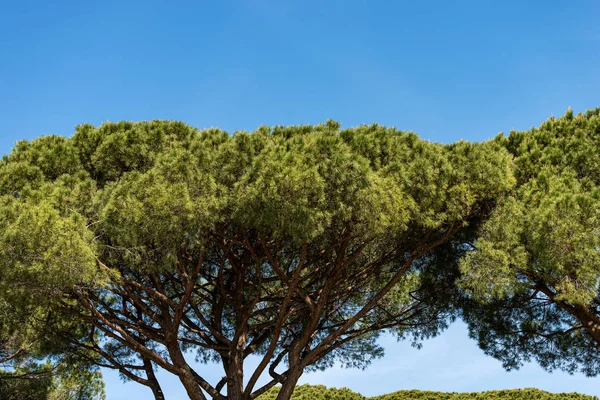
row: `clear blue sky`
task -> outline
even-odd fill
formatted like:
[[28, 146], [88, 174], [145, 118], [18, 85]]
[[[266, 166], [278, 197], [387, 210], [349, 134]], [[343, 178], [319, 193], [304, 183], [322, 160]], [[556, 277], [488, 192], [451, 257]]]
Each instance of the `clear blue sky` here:
[[[324, 1], [254, 0], [212, 2], [104, 1], [2, 1], [0, 11], [0, 153], [8, 153], [14, 141], [49, 133], [71, 135], [76, 124], [123, 120], [178, 119], [198, 127], [218, 126], [227, 130], [251, 130], [260, 125], [316, 123], [332, 118], [347, 126], [375, 122], [417, 132], [426, 139], [447, 142], [459, 139], [482, 140], [494, 136], [497, 132], [529, 128], [552, 115], [558, 116], [570, 106], [577, 112], [600, 105], [600, 4], [596, 1], [353, 1]], [[306, 375], [304, 381], [349, 387], [367, 395], [407, 388], [450, 390], [458, 391], [518, 387], [537, 387], [554, 391], [576, 391], [600, 395], [600, 379], [546, 373], [533, 364], [518, 372], [504, 373], [496, 360], [485, 357], [467, 337], [464, 326], [458, 323], [440, 338], [427, 342], [421, 351], [386, 340], [387, 356], [366, 371], [336, 370]], [[115, 374], [107, 374], [108, 399], [139, 398], [150, 394], [135, 384], [121, 384]], [[175, 380], [163, 374], [159, 375], [170, 400], [186, 398]], [[210, 365], [200, 371], [217, 374]]]

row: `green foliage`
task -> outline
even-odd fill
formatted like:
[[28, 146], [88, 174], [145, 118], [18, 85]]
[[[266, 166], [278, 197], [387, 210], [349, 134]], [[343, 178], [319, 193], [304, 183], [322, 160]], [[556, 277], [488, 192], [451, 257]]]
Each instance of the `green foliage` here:
[[[291, 400], [597, 400], [597, 397], [573, 393], [565, 393], [555, 394], [535, 389], [500, 390], [483, 392], [471, 393], [437, 392], [430, 391], [404, 390], [378, 396], [370, 397], [365, 397], [346, 388], [339, 389], [333, 388], [327, 388], [321, 385], [300, 385], [295, 390]], [[274, 400], [278, 392], [278, 388], [274, 388], [257, 399], [261, 400]]]
[[45, 364], [27, 363], [17, 368], [9, 373], [0, 369], [0, 398], [8, 400], [48, 399], [52, 390], [54, 382], [51, 365]]
[[493, 199], [512, 185], [507, 158], [495, 143], [473, 144], [463, 142], [448, 146], [420, 141], [416, 135], [374, 125], [341, 131], [335, 122], [317, 126], [262, 128], [252, 134], [238, 133], [232, 137], [213, 130], [201, 133], [179, 122], [154, 121], [146, 123], [107, 123], [98, 128], [82, 124], [71, 139], [54, 136], [19, 142], [11, 154], [4, 157], [0, 171], [2, 242], [2, 258], [7, 272], [28, 274], [27, 280], [43, 271], [47, 277], [72, 284], [67, 277], [87, 283], [98, 277], [92, 257], [100, 253], [92, 239], [100, 236], [112, 245], [133, 252], [139, 257], [176, 256], [183, 247], [198, 246], [204, 235], [220, 222], [253, 228], [282, 240], [315, 240], [327, 230], [350, 223], [363, 235], [413, 235], [407, 228], [436, 229], [453, 221], [464, 221], [483, 199]]
[[498, 136], [496, 142], [507, 148], [514, 155], [517, 186], [494, 211], [481, 230], [472, 252], [462, 261], [462, 285], [474, 299], [483, 303], [466, 303], [465, 316], [470, 323], [471, 331], [486, 352], [501, 359], [508, 368], [518, 367], [522, 362], [534, 357], [547, 369], [562, 368], [572, 372], [579, 368], [589, 375], [598, 375], [600, 365], [597, 348], [600, 344], [598, 306], [600, 302], [600, 157], [600, 108], [574, 116], [570, 110], [563, 117], [550, 119], [537, 128], [524, 132], [512, 132], [508, 137]]
[[0, 370], [0, 398], [4, 400], [104, 400], [104, 384], [100, 373], [84, 368], [63, 367], [56, 369], [50, 362], [38, 363], [28, 361], [19, 365], [10, 371]]
[[[178, 121], [104, 123], [100, 128], [82, 124], [69, 139], [52, 136], [21, 142], [0, 162], [0, 298], [28, 312], [31, 337], [59, 351], [60, 339], [52, 342], [46, 332], [55, 331], [115, 366], [130, 379], [143, 379], [147, 359], [172, 371], [189, 371], [184, 359], [176, 353], [182, 349], [197, 351], [198, 358], [235, 362], [233, 355], [240, 350], [287, 363], [290, 369], [325, 368], [340, 360], [346, 366], [363, 367], [383, 352], [375, 341], [383, 329], [417, 340], [436, 334], [453, 319], [455, 265], [489, 211], [514, 185], [511, 157], [500, 142], [439, 144], [421, 140], [415, 134], [375, 125], [344, 129], [332, 120], [316, 126], [262, 127], [252, 133], [240, 132], [230, 135], [217, 129], [200, 132]], [[41, 338], [36, 335], [43, 320], [50, 318]], [[22, 339], [27, 336], [15, 327], [13, 336]]]
[[516, 389], [512, 390], [499, 390], [482, 392], [466, 393], [453, 393], [433, 392], [410, 390], [412, 391], [401, 391], [381, 396], [372, 397], [371, 400], [462, 400], [597, 400], [597, 396], [591, 396], [574, 393], [559, 393], [555, 394], [535, 389]]
[[105, 400], [104, 383], [100, 372], [76, 365], [71, 365], [64, 368], [60, 369], [54, 374], [54, 378], [48, 398], [48, 400]]
[[[296, 400], [365, 400], [365, 397], [346, 388], [336, 389], [338, 388], [328, 388], [322, 385], [298, 385], [295, 389], [291, 399]], [[257, 398], [260, 400], [275, 400], [276, 396], [279, 391], [279, 387], [275, 387]]]

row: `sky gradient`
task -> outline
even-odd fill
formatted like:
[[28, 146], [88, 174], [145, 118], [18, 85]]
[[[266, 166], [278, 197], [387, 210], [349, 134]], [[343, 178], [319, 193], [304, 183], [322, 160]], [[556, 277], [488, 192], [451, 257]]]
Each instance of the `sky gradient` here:
[[[600, 50], [599, 1], [533, 1], [293, 1], [249, 0], [214, 2], [105, 1], [99, 2], [61, 1], [23, 1], [0, 2], [0, 153], [7, 154], [15, 141], [47, 134], [71, 135], [76, 125], [86, 122], [98, 125], [104, 121], [166, 119], [181, 120], [200, 128], [215, 126], [228, 130], [255, 130], [259, 125], [319, 123], [333, 118], [347, 127], [374, 122], [416, 132], [426, 139], [443, 142], [488, 139], [502, 132], [539, 125], [546, 118], [563, 114], [569, 105], [576, 112], [600, 106]], [[498, 362], [484, 355], [468, 337], [464, 325], [458, 323], [442, 336], [426, 342], [421, 351], [385, 337], [386, 356], [364, 371], [333, 369], [303, 376], [302, 381], [349, 387], [368, 396], [408, 388], [459, 391], [522, 387], [536, 387], [552, 391], [572, 391], [600, 395], [600, 378], [545, 373], [534, 363], [517, 372], [505, 373]], [[139, 398], [151, 394], [137, 384], [121, 384], [116, 373], [106, 373], [108, 400]], [[169, 400], [186, 398], [176, 380], [164, 373], [159, 376]], [[211, 375], [211, 365], [199, 369]]]

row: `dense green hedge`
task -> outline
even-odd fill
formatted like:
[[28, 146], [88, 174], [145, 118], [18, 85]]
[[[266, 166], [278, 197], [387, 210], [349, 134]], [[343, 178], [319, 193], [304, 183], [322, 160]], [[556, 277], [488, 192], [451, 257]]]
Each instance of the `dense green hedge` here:
[[[295, 390], [291, 400], [365, 400], [367, 398], [346, 388], [339, 389], [335, 388], [327, 388], [322, 385], [310, 386], [312, 385], [300, 385], [295, 388]], [[279, 390], [277, 386], [258, 398], [260, 400], [274, 400]]]
[[[384, 395], [368, 398], [352, 391], [346, 388], [339, 389], [333, 388], [329, 389], [321, 385], [314, 386], [308, 385], [300, 385], [295, 390], [292, 400], [598, 400], [598, 397], [574, 393], [564, 393], [556, 394], [534, 389], [521, 389], [492, 391], [473, 393], [462, 393], [421, 391], [415, 390], [399, 391]], [[260, 400], [274, 400], [279, 389], [275, 388], [258, 398]]]

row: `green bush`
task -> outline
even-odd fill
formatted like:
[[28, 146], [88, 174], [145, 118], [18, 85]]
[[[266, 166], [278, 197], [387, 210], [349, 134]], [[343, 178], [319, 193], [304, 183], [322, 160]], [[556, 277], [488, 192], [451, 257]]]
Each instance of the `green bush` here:
[[[576, 393], [551, 393], [536, 389], [523, 389], [503, 390], [469, 393], [440, 392], [411, 390], [403, 390], [384, 395], [367, 398], [346, 388], [327, 388], [322, 385], [310, 386], [312, 385], [300, 385], [295, 390], [291, 400], [598, 400], [598, 397], [585, 395]], [[280, 388], [276, 387], [259, 397], [259, 400], [274, 400]]]

